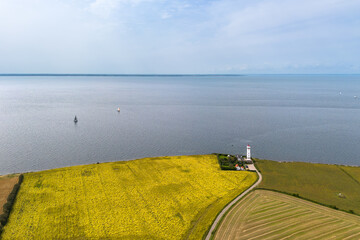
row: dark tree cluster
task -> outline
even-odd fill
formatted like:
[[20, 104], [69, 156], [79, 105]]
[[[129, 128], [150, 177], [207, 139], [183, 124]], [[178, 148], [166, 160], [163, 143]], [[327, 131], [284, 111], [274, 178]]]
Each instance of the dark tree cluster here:
[[219, 164], [221, 169], [224, 170], [236, 170], [235, 164], [239, 164], [239, 163], [236, 157], [231, 155], [230, 156], [223, 154], [217, 154]]

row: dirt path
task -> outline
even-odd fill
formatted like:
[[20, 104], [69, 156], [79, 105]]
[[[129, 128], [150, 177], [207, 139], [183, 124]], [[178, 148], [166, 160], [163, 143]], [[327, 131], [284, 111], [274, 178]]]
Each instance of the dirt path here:
[[236, 203], [242, 198], [249, 192], [255, 188], [262, 180], [262, 176], [260, 172], [255, 168], [255, 164], [254, 167], [259, 177], [256, 183], [255, 183], [249, 188], [242, 193], [226, 206], [219, 214], [213, 223], [205, 239], [206, 240], [210, 240], [212, 235], [213, 230], [214, 231], [216, 227], [219, 223], [222, 218], [232, 206]]

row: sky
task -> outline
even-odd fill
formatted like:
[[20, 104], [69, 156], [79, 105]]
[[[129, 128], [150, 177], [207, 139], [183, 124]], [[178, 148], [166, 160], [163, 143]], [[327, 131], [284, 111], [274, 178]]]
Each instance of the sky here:
[[81, 0], [0, 0], [0, 73], [96, 73], [119, 74], [216, 74], [287, 73], [296, 74], [327, 73], [344, 74], [360, 73], [360, 0], [213, 0]]

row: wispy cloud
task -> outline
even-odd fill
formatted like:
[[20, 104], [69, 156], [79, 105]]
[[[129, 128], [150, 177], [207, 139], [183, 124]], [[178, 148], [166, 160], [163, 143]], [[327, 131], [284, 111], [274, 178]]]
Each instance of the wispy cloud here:
[[166, 12], [162, 13], [164, 14], [161, 14], [161, 18], [164, 19], [170, 18], [172, 15], [170, 13]]
[[87, 9], [92, 13], [98, 15], [102, 17], [109, 17], [119, 6], [121, 1], [117, 0], [97, 0], [93, 2], [92, 2], [88, 8]]
[[159, 0], [101, 0], [81, 1], [61, 0], [57, 1], [35, 0], [1, 0], [0, 5], [0, 72], [99, 72], [122, 73], [232, 73], [291, 72], [295, 73], [324, 72], [359, 72], [360, 52], [360, 0], [320, 0], [316, 1], [264, 0], [250, 0], [240, 1], [224, 0], [200, 1], [178, 0], [171, 1]]
[[124, 9], [128, 7], [134, 7], [143, 2], [150, 2], [153, 0], [96, 0], [92, 2], [91, 2], [88, 8], [85, 8], [90, 11], [90, 12], [105, 18], [109, 17], [111, 15], [116, 14], [119, 10]]

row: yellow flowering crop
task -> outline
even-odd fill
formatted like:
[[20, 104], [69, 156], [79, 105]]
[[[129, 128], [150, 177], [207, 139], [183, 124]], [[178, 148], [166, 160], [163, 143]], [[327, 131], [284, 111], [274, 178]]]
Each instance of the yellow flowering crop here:
[[201, 239], [217, 214], [227, 203], [256, 181], [256, 173], [241, 171], [220, 171], [215, 155], [200, 155], [198, 156], [183, 156], [148, 158], [130, 161], [116, 162], [70, 167], [25, 174], [15, 205], [2, 235], [4, 240], [11, 239]]

